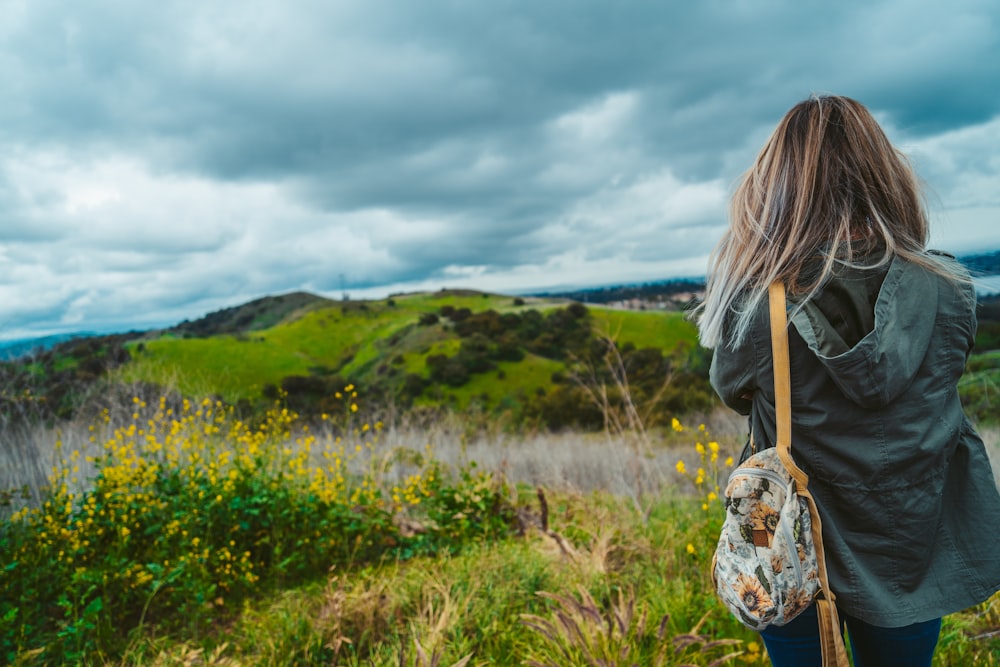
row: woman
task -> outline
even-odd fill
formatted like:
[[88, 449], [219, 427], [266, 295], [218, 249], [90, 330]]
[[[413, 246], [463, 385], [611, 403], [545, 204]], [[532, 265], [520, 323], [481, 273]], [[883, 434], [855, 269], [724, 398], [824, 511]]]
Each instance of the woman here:
[[[776, 428], [766, 287], [774, 280], [784, 281], [789, 299], [793, 458], [806, 473], [821, 516], [830, 583], [850, 640], [856, 666], [930, 665], [944, 616], [981, 602], [1000, 589], [1000, 499], [983, 443], [963, 414], [956, 387], [975, 339], [975, 294], [968, 276], [952, 258], [927, 251], [928, 222], [914, 173], [865, 107], [848, 97], [822, 96], [802, 101], [786, 114], [737, 188], [731, 203], [731, 224], [713, 254], [699, 325], [702, 344], [715, 350], [710, 379], [726, 405], [749, 417], [756, 448], [773, 446]], [[761, 634], [776, 667], [820, 665], [818, 628], [814, 608], [782, 627], [768, 628]]]

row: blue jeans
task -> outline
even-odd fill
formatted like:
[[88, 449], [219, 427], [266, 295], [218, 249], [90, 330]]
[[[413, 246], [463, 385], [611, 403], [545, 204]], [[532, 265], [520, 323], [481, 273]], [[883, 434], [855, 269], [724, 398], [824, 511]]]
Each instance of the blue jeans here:
[[[941, 628], [941, 618], [898, 628], [884, 628], [871, 625], [840, 612], [841, 623], [846, 623], [854, 667], [930, 667]], [[766, 628], [761, 634], [773, 667], [822, 667], [816, 606], [814, 604], [786, 626]]]

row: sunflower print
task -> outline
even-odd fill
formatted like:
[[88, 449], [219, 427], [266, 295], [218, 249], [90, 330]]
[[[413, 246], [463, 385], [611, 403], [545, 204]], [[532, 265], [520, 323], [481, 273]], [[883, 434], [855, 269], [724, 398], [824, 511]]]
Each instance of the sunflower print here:
[[786, 563], [784, 556], [782, 553], [776, 551], [771, 554], [770, 562], [771, 564], [771, 570], [775, 573], [780, 573], [784, 570]]
[[757, 578], [742, 573], [738, 575], [735, 587], [736, 592], [745, 607], [749, 612], [753, 613], [773, 607], [773, 601], [771, 597]]
[[793, 618], [806, 609], [814, 601], [814, 595], [805, 589], [798, 588], [796, 589], [791, 589], [786, 596], [784, 602], [785, 604], [785, 615]]
[[750, 512], [750, 525], [753, 530], [765, 530], [771, 538], [776, 531], [778, 523], [780, 519], [780, 514], [769, 506], [763, 503], [757, 503]]

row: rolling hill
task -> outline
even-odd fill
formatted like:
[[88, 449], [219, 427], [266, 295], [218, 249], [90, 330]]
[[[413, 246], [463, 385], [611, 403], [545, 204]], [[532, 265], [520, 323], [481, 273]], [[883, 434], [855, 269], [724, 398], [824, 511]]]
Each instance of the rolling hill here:
[[514, 297], [467, 290], [444, 290], [432, 293], [403, 294], [375, 301], [334, 301], [302, 292], [260, 299], [158, 331], [92, 337], [64, 342], [18, 361], [0, 364], [0, 384], [23, 389], [0, 395], [0, 408], [9, 413], [23, 411], [29, 396], [33, 406], [67, 418], [86, 403], [111, 392], [98, 385], [131, 386], [144, 393], [173, 392], [190, 397], [213, 396], [252, 412], [281, 400], [300, 413], [316, 416], [345, 409], [337, 394], [352, 383], [360, 391], [365, 408], [425, 412], [454, 411], [487, 419], [500, 417], [518, 424], [597, 427], [603, 420], [587, 393], [587, 384], [612, 386], [611, 401], [620, 399], [607, 357], [607, 339], [614, 339], [636, 400], [655, 401], [663, 415], [709, 406], [712, 400], [707, 384], [707, 357], [697, 346], [694, 326], [678, 311], [627, 311], [551, 298]]

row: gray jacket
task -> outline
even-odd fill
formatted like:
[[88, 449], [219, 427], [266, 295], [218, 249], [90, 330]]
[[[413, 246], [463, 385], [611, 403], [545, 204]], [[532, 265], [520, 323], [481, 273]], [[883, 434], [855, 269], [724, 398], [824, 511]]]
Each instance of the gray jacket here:
[[[956, 387], [973, 344], [976, 326], [974, 291], [897, 257], [884, 270], [845, 270], [829, 282], [820, 295], [800, 308], [788, 305], [793, 315], [789, 338], [792, 394], [792, 455], [808, 476], [821, 515], [831, 585], [843, 612], [877, 626], [898, 627], [943, 616], [980, 603], [1000, 588], [1000, 496], [982, 440], [963, 414]], [[770, 329], [765, 301], [744, 343], [736, 350], [721, 346], [714, 353], [711, 382], [727, 406], [750, 416], [757, 448], [772, 446], [776, 436]]]

